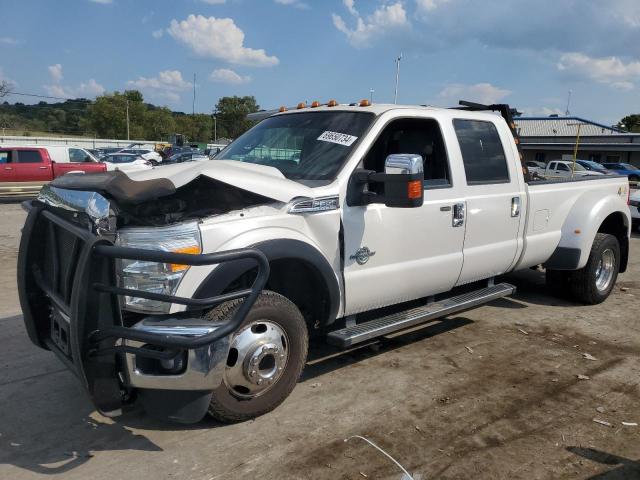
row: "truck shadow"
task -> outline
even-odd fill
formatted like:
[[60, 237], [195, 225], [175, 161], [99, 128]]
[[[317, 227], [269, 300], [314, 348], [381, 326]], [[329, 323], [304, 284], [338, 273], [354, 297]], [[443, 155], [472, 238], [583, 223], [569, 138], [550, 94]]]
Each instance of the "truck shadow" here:
[[419, 326], [391, 337], [382, 338], [365, 343], [346, 350], [340, 349], [327, 344], [321, 337], [310, 343], [307, 364], [299, 382], [306, 382], [331, 371], [336, 370], [397, 349], [411, 343], [419, 342], [432, 337], [449, 332], [473, 323], [470, 319], [463, 317], [455, 317], [441, 319]]
[[508, 301], [519, 303], [522, 307], [527, 308], [521, 302], [537, 305], [560, 307], [574, 307], [584, 305], [570, 300], [568, 292], [552, 292], [547, 288], [544, 271], [540, 270], [535, 270], [527, 269], [505, 275], [498, 281], [504, 281], [512, 284], [518, 288], [514, 296], [508, 298]]
[[617, 466], [619, 467], [590, 477], [588, 480], [621, 480], [640, 479], [640, 462], [637, 460], [633, 460], [604, 452], [593, 448], [573, 447], [567, 447], [567, 451], [596, 463], [608, 466]]

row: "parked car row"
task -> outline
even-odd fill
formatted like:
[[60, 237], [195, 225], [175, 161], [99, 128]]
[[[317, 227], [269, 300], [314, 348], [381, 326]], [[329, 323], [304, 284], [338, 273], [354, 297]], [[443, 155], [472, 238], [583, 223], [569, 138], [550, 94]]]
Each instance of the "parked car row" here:
[[632, 183], [640, 181], [640, 169], [633, 165], [626, 163], [600, 163], [593, 161], [581, 159], [576, 159], [575, 163], [571, 160], [553, 160], [548, 163], [537, 161], [528, 161], [527, 166], [530, 172], [535, 177], [546, 178], [570, 177], [575, 176], [612, 175], [626, 175]]

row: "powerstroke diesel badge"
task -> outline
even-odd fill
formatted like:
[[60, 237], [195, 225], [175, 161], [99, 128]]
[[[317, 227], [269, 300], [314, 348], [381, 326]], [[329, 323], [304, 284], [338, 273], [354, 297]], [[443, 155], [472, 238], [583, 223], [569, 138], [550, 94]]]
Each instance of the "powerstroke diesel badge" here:
[[357, 250], [355, 254], [350, 256], [350, 259], [355, 260], [359, 265], [363, 265], [367, 263], [370, 257], [375, 255], [375, 251], [370, 251], [368, 247], [365, 246]]

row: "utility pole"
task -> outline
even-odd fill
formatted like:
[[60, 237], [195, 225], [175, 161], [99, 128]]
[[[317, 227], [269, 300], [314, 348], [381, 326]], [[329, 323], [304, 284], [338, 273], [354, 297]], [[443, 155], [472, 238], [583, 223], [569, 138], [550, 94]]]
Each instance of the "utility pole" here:
[[396, 61], [396, 72], [395, 89], [394, 100], [394, 104], [397, 104], [398, 93], [399, 79], [400, 67], [400, 63], [402, 59], [402, 53], [400, 53], [400, 55], [396, 58], [395, 63]]
[[217, 118], [218, 110], [215, 108], [213, 108], [212, 111], [212, 115], [214, 123], [214, 143], [217, 143]]
[[196, 87], [196, 73], [194, 73], [193, 76], [193, 92], [192, 111], [192, 115], [195, 116], [195, 107]]
[[370, 103], [373, 104], [373, 94], [375, 91], [374, 89], [370, 88]]
[[127, 98], [126, 103], [126, 122], [127, 136], [127, 140], [130, 140], [130, 134], [129, 115], [129, 101]]
[[576, 141], [573, 154], [572, 173], [572, 178], [574, 177], [575, 171], [575, 166], [578, 152], [581, 133], [581, 128], [583, 124], [583, 123], [579, 122], [577, 123], [568, 123], [567, 126], [577, 126], [577, 130]]

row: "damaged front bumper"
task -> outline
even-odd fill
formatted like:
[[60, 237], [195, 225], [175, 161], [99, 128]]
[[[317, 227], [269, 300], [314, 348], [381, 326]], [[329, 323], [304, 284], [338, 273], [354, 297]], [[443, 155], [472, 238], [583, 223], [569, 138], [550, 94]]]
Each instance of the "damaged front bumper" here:
[[[115, 246], [110, 240], [36, 202], [32, 203], [22, 234], [18, 262], [18, 283], [20, 300], [27, 332], [36, 345], [54, 352], [80, 379], [97, 409], [108, 417], [119, 414], [124, 403], [134, 394], [141, 399], [146, 409], [153, 415], [183, 422], [197, 422], [206, 412], [212, 391], [221, 384], [229, 348], [230, 336], [244, 320], [264, 286], [269, 274], [269, 264], [264, 254], [258, 250], [246, 249], [196, 255]], [[126, 259], [200, 266], [250, 259], [257, 263], [257, 275], [250, 288], [208, 298], [184, 298], [118, 287], [115, 280], [115, 263], [116, 259]], [[134, 323], [122, 316], [119, 297], [125, 295], [185, 305], [188, 311], [176, 316], [137, 317]], [[217, 324], [203, 320], [201, 312], [223, 302], [244, 297], [231, 321]]]

